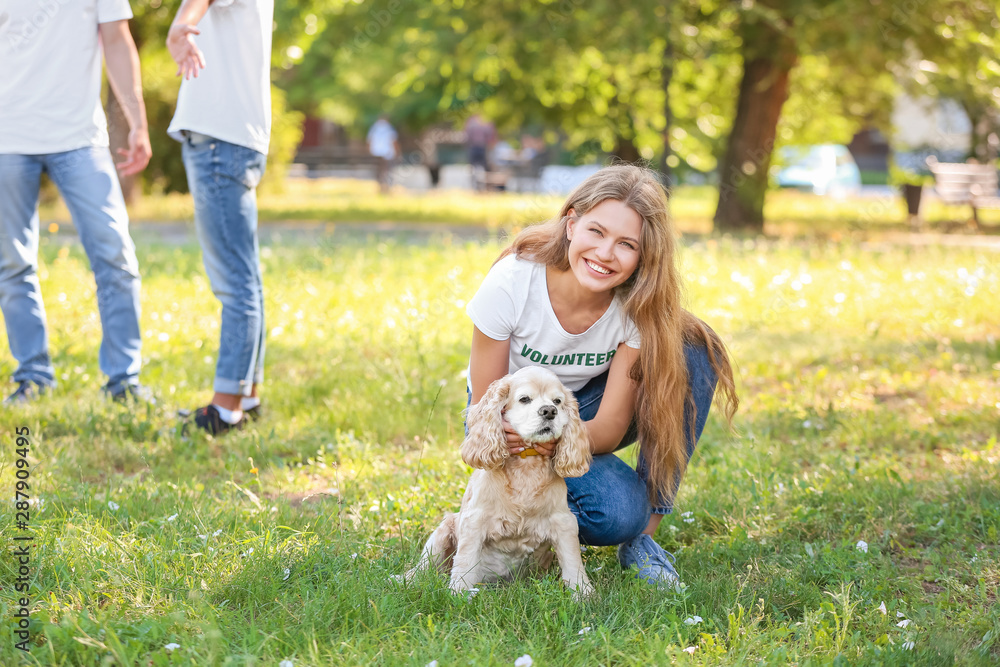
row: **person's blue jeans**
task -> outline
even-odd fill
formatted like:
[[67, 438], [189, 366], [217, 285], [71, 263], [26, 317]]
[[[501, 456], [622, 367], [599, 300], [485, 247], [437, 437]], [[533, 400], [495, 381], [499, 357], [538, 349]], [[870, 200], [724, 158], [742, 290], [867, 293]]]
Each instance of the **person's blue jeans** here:
[[254, 384], [263, 381], [265, 342], [263, 288], [260, 268], [257, 220], [256, 188], [265, 170], [266, 156], [252, 149], [196, 133], [188, 133], [181, 148], [188, 182], [194, 203], [196, 232], [202, 249], [204, 265], [214, 294], [222, 304], [220, 343], [214, 386], [215, 392], [248, 396]]
[[107, 147], [86, 147], [65, 152], [35, 155], [0, 154], [0, 301], [11, 351], [19, 365], [13, 375], [14, 381], [31, 381], [47, 387], [55, 385], [54, 370], [51, 362], [45, 312], [38, 277], [39, 220], [37, 208], [41, 173], [46, 172], [58, 188], [71, 214], [95, 276], [97, 301], [103, 335], [99, 353], [99, 367], [108, 378], [107, 388], [113, 391], [123, 384], [137, 384], [141, 363], [140, 312], [140, 278], [134, 244], [128, 232], [128, 216], [111, 154]]
[[[647, 471], [644, 456], [639, 455], [636, 470], [632, 468], [613, 453], [594, 455], [590, 470], [580, 478], [566, 478], [569, 508], [578, 519], [581, 543], [597, 546], [621, 544], [635, 537], [645, 529], [652, 513], [665, 514], [672, 512], [672, 500], [662, 497], [654, 507], [649, 504], [646, 481]], [[694, 438], [688, 438], [687, 453], [688, 460], [692, 456], [696, 443], [704, 428], [714, 395], [717, 379], [705, 347], [688, 344], [685, 348], [689, 386], [696, 410], [694, 415], [688, 403], [685, 408], [685, 433], [690, 433], [691, 422], [694, 417]], [[603, 373], [575, 393], [578, 402], [582, 419], [586, 421], [596, 416], [607, 383], [607, 373]], [[634, 420], [616, 451], [637, 441], [637, 426]]]
[[[566, 479], [569, 508], [578, 519], [580, 543], [596, 546], [605, 546], [621, 544], [635, 537], [645, 529], [652, 513], [665, 514], [672, 512], [672, 501], [662, 497], [655, 507], [650, 506], [646, 482], [647, 471], [644, 458], [640, 453], [636, 470], [612, 453], [594, 455], [589, 471], [581, 477]], [[690, 404], [685, 407], [685, 433], [690, 433], [690, 421], [694, 418], [694, 438], [688, 440], [687, 455], [689, 460], [706, 423], [717, 383], [717, 377], [712, 367], [705, 347], [687, 344], [685, 348], [690, 392], [694, 402], [696, 414], [692, 414]], [[574, 393], [579, 405], [580, 415], [585, 422], [595, 418], [602, 399], [609, 374], [605, 372]], [[634, 419], [615, 451], [636, 443], [638, 436], [637, 425]]]

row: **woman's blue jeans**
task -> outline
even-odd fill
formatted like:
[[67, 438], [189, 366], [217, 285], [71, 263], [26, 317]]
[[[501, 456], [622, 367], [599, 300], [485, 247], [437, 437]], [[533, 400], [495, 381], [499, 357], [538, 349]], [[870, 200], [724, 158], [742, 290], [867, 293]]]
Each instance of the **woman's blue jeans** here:
[[214, 386], [215, 392], [250, 396], [253, 384], [262, 382], [265, 347], [264, 308], [257, 228], [256, 188], [264, 172], [266, 156], [251, 149], [197, 133], [189, 133], [182, 145], [182, 155], [188, 182], [194, 200], [196, 232], [202, 249], [204, 264], [213, 292], [222, 304], [220, 343]]
[[[651, 513], [666, 514], [672, 512], [672, 501], [662, 497], [655, 506], [651, 506], [648, 497], [646, 481], [647, 471], [644, 456], [639, 455], [637, 468], [633, 469], [613, 453], [594, 455], [590, 470], [580, 478], [566, 478], [569, 508], [578, 519], [581, 543], [597, 546], [614, 545], [624, 543], [641, 533], [648, 524]], [[716, 388], [717, 378], [711, 366], [706, 347], [689, 344], [685, 346], [689, 386], [695, 407], [694, 415], [688, 403], [685, 408], [685, 433], [690, 433], [691, 420], [694, 419], [694, 437], [688, 440], [687, 455], [689, 460], [704, 428]], [[605, 373], [596, 377], [575, 393], [583, 421], [593, 419], [596, 415], [604, 393], [607, 377]], [[615, 451], [621, 449], [637, 441], [637, 427], [634, 421]]]
[[[612, 453], [594, 456], [589, 471], [581, 477], [567, 479], [569, 509], [578, 518], [580, 543], [596, 546], [605, 546], [621, 544], [635, 537], [645, 529], [652, 513], [665, 514], [672, 512], [672, 501], [662, 497], [655, 507], [649, 503], [646, 482], [647, 471], [644, 459], [640, 453], [636, 470]], [[696, 408], [693, 414], [689, 403], [685, 409], [685, 433], [689, 433], [692, 419], [694, 420], [694, 437], [688, 440], [687, 455], [689, 460], [704, 428], [717, 384], [717, 377], [712, 367], [705, 347], [687, 344], [685, 348], [689, 387]], [[581, 418], [585, 421], [595, 418], [602, 399], [608, 376], [606, 371], [574, 393], [579, 405]], [[616, 451], [636, 442], [638, 435], [637, 426], [634, 420]]]

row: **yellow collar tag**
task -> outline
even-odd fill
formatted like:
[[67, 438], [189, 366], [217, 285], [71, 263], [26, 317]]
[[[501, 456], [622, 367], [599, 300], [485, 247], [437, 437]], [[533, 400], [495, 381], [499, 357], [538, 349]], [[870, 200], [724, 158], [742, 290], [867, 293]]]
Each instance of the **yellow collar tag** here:
[[539, 452], [533, 448], [529, 448], [522, 451], [517, 454], [522, 459], [528, 456], [538, 456]]

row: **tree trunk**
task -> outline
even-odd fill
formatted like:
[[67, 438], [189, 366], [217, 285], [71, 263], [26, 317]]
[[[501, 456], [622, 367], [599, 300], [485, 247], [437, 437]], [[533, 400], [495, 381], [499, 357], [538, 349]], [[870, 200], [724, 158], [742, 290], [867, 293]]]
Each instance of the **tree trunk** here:
[[758, 56], [745, 60], [736, 113], [725, 156], [720, 168], [719, 201], [714, 220], [717, 231], [746, 231], [759, 233], [763, 231], [763, 208], [768, 179], [768, 171], [781, 109], [788, 95], [789, 76], [795, 61], [795, 57]]
[[[128, 149], [128, 137], [130, 129], [126, 118], [112, 88], [108, 85], [108, 93], [105, 111], [107, 118], [111, 151], [113, 158], [116, 163], [120, 160], [117, 149]], [[141, 192], [139, 175], [121, 176], [119, 173], [119, 180], [126, 204], [131, 205], [137, 201]]]
[[672, 154], [670, 138], [670, 132], [672, 124], [672, 115], [669, 88], [673, 73], [673, 63], [674, 55], [672, 43], [668, 37], [663, 54], [663, 62], [661, 78], [664, 95], [664, 104], [663, 111], [664, 115], [663, 150], [659, 166], [665, 187], [671, 187], [673, 183], [672, 170], [669, 164], [669, 159]]
[[632, 163], [636, 163], [640, 161], [641, 157], [638, 150], [635, 145], [633, 140], [621, 136], [617, 136], [616, 143], [613, 153], [614, 157], [625, 162]]

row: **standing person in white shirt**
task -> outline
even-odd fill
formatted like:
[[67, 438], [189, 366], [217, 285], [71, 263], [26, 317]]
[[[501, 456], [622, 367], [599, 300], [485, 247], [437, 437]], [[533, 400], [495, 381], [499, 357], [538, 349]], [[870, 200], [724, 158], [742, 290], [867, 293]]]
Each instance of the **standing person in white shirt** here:
[[368, 148], [371, 155], [379, 158], [377, 176], [381, 193], [386, 195], [389, 191], [390, 183], [389, 177], [391, 166], [400, 153], [397, 132], [383, 113], [369, 130], [367, 137]]
[[119, 402], [132, 396], [151, 401], [150, 393], [138, 383], [141, 364], [140, 313], [140, 279], [134, 244], [129, 234], [127, 212], [110, 150], [105, 116], [100, 103], [102, 46], [109, 80], [129, 125], [128, 148], [118, 151], [123, 158], [116, 167], [123, 176], [139, 173], [148, 164], [151, 154], [137, 51], [127, 25], [132, 13], [127, 0], [0, 0], [0, 139], [0, 301], [12, 354], [19, 363], [13, 377], [19, 386], [3, 403], [30, 402], [56, 384], [38, 275], [39, 219], [37, 208], [41, 174], [46, 171], [63, 196], [93, 269], [103, 334], [98, 364], [108, 379], [103, 392]]
[[168, 32], [167, 46], [178, 67], [178, 75], [183, 76], [176, 111], [167, 132], [182, 143], [182, 154], [195, 208], [195, 224], [205, 266], [214, 293], [222, 304], [220, 345], [211, 403], [195, 411], [194, 424], [214, 436], [242, 426], [248, 416], [255, 417], [259, 409], [258, 387], [263, 380], [265, 342], [264, 309], [257, 226], [256, 188], [264, 174], [271, 126], [270, 69], [273, 0], [184, 0]]

